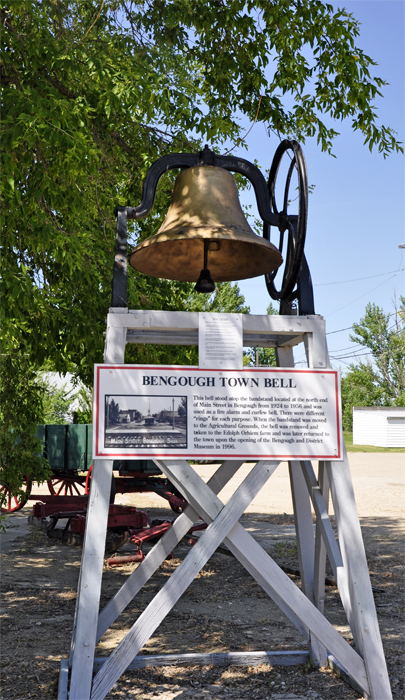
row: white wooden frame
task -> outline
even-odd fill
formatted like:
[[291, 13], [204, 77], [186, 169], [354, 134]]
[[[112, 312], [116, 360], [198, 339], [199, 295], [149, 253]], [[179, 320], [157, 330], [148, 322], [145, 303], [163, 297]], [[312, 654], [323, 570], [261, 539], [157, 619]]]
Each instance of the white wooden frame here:
[[[188, 501], [188, 506], [100, 613], [99, 608], [103, 562], [113, 461], [96, 460], [94, 465], [79, 581], [75, 620], [69, 662], [62, 661], [58, 700], [103, 700], [125, 669], [169, 663], [264, 663], [301, 663], [310, 656], [320, 666], [330, 664], [370, 700], [392, 700], [391, 692], [372, 593], [346, 451], [343, 462], [320, 462], [318, 479], [310, 461], [290, 461], [289, 466], [302, 586], [302, 592], [241, 525], [239, 518], [278, 465], [279, 461], [258, 461], [225, 506], [216, 495], [241, 466], [242, 460], [226, 460], [206, 485], [187, 461], [156, 460], [157, 465]], [[310, 652], [266, 652], [140, 656], [139, 651], [222, 542], [228, 547], [308, 641]], [[198, 344], [198, 314], [185, 312], [129, 311], [125, 309], [111, 309], [108, 315], [104, 362], [108, 364], [125, 363], [125, 343]], [[275, 347], [279, 366], [294, 366], [292, 346], [304, 342], [309, 368], [329, 367], [323, 317], [317, 316], [247, 316], [243, 318], [244, 346]], [[107, 659], [95, 659], [96, 643], [200, 516], [210, 525], [196, 544]], [[331, 564], [355, 643], [354, 650], [323, 616], [326, 553]], [[333, 533], [328, 513], [330, 492], [338, 530], [338, 542]], [[311, 503], [316, 514], [315, 536], [312, 521]]]

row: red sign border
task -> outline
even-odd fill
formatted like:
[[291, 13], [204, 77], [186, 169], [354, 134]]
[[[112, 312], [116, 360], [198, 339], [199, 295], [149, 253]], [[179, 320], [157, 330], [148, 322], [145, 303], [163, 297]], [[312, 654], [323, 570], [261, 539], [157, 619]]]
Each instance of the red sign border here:
[[339, 392], [339, 371], [334, 369], [296, 368], [244, 368], [243, 370], [211, 369], [188, 366], [134, 365], [103, 365], [95, 365], [95, 390], [96, 398], [93, 410], [93, 433], [95, 433], [95, 459], [117, 459], [121, 458], [132, 459], [140, 458], [145, 459], [201, 459], [202, 453], [188, 454], [145, 454], [116, 453], [112, 455], [99, 452], [98, 415], [100, 379], [100, 370], [107, 370], [121, 369], [130, 370], [148, 370], [153, 369], [177, 371], [213, 372], [274, 373], [281, 373], [304, 374], [308, 373], [323, 374], [331, 374], [335, 375], [336, 419], [338, 442], [338, 455], [293, 455], [277, 454], [269, 456], [244, 454], [240, 455], [233, 453], [229, 455], [204, 453], [204, 458], [223, 459], [239, 458], [244, 459], [273, 460], [281, 459], [290, 461], [318, 459], [327, 461], [331, 460], [336, 461], [342, 460], [342, 437], [340, 415]]

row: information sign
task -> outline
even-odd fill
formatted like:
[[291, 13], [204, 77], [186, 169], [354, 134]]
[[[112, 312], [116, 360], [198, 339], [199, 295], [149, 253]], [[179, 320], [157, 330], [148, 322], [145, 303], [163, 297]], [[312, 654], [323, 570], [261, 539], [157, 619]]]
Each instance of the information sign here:
[[243, 337], [242, 314], [210, 313], [199, 313], [199, 369], [219, 369], [223, 368], [241, 370], [243, 369]]
[[221, 370], [176, 366], [171, 367], [127, 365], [120, 366], [95, 365], [93, 457], [130, 459], [139, 458], [241, 458], [257, 459], [268, 458], [342, 460], [342, 445], [339, 371], [330, 369], [324, 370], [283, 368], [231, 370]]

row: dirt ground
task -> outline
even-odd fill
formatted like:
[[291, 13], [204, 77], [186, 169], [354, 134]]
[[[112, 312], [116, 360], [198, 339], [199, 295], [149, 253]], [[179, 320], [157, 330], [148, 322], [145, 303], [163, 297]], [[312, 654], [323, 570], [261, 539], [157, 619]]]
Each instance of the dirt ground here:
[[[0, 614], [2, 622], [2, 679], [0, 700], [56, 700], [60, 660], [68, 657], [81, 553], [79, 547], [69, 546], [49, 538], [44, 531], [26, 523], [33, 501], [21, 511], [8, 517], [2, 540], [2, 589]], [[142, 650], [143, 654], [305, 649], [306, 645], [301, 636], [237, 561], [228, 556], [216, 552]], [[404, 522], [405, 462], [403, 454], [373, 454], [351, 453], [349, 457], [382, 638], [395, 700], [403, 700], [405, 696], [403, 653], [404, 641]], [[228, 700], [314, 700], [357, 700], [360, 696], [329, 670], [317, 670], [309, 663], [304, 666], [286, 667], [263, 665], [257, 667], [171, 666], [126, 672], [107, 696], [108, 700], [184, 700], [188, 698]], [[280, 564], [297, 570], [298, 564], [287, 465], [281, 464], [240, 521]], [[108, 655], [181, 560], [191, 549], [184, 540], [174, 552], [174, 558], [165, 562], [100, 641], [96, 656]], [[148, 510], [152, 518], [174, 516], [163, 500], [153, 495], [127, 494], [117, 497], [115, 501]], [[324, 613], [346, 639], [352, 639], [336, 587], [328, 586]], [[106, 568], [103, 577], [101, 606], [107, 602], [137, 565], [133, 563], [117, 568]], [[246, 464], [220, 495], [225, 502], [252, 466]], [[216, 467], [200, 465], [196, 468], [206, 481]], [[119, 554], [133, 552], [133, 545], [126, 544]], [[299, 586], [299, 577], [291, 576]]]

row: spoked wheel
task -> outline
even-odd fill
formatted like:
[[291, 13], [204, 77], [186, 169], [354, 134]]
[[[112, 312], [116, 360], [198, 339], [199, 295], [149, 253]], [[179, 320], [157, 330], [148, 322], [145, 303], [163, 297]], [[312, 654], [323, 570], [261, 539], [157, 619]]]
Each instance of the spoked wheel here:
[[[87, 474], [85, 484], [85, 494], [89, 496], [92, 475], [93, 465], [91, 465]], [[112, 475], [111, 487], [110, 498], [110, 504], [113, 504], [115, 500], [116, 490], [116, 485], [114, 475]]]
[[[285, 300], [291, 295], [298, 280], [303, 254], [306, 234], [307, 216], [308, 188], [306, 167], [303, 153], [298, 143], [293, 140], [284, 140], [277, 148], [270, 171], [268, 185], [272, 211], [280, 217], [279, 234], [280, 232], [279, 247], [280, 253], [282, 253], [285, 233], [288, 238], [287, 243], [283, 278], [279, 290], [275, 285], [275, 280], [278, 270], [265, 275], [267, 289], [271, 297], [275, 300]], [[282, 207], [279, 211], [277, 207], [275, 191], [278, 174], [283, 155], [289, 151], [290, 162], [285, 183]], [[292, 176], [295, 171], [298, 181], [298, 193], [296, 197], [290, 191]], [[291, 199], [298, 199], [298, 214], [289, 214], [288, 210]], [[270, 240], [270, 227], [264, 223], [263, 236]]]
[[27, 475], [24, 481], [20, 488], [21, 489], [21, 493], [17, 495], [12, 495], [10, 488], [6, 485], [0, 485], [0, 489], [2, 506], [0, 508], [1, 513], [11, 513], [20, 510], [26, 503], [30, 495], [32, 487], [32, 481]]
[[93, 466], [94, 465], [91, 465], [87, 473], [85, 483], [85, 494], [89, 496], [90, 490], [91, 477]]
[[64, 496], [82, 496], [86, 494], [85, 485], [78, 477], [61, 476], [57, 477], [55, 476], [47, 481], [48, 488], [51, 495]]
[[169, 504], [173, 512], [177, 514], [181, 513], [184, 511], [188, 504], [180, 492], [176, 489], [172, 483], [168, 481], [167, 484], [167, 488], [176, 498], [181, 500], [182, 503], [175, 502], [169, 499]]

